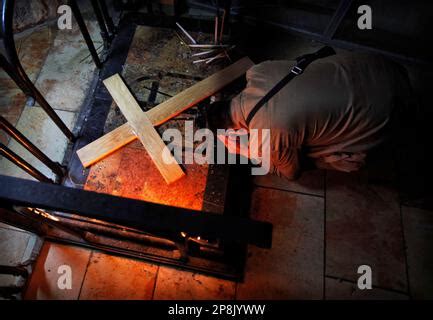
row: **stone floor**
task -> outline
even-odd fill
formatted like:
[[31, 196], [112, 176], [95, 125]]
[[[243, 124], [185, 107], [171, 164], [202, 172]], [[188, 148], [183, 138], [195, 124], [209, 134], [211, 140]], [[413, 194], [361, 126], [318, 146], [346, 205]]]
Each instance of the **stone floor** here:
[[[95, 76], [95, 67], [89, 55], [88, 50], [76, 23], [72, 24], [72, 30], [59, 30], [55, 20], [14, 35], [19, 58], [24, 69], [31, 80], [44, 96], [69, 129], [74, 132], [75, 125], [88, 91]], [[62, 163], [69, 143], [66, 138], [37, 103], [33, 105], [27, 104], [26, 97], [4, 71], [0, 68], [0, 114], [54, 161]], [[0, 265], [21, 264], [31, 259], [32, 249], [38, 250], [38, 243], [39, 239], [35, 236], [21, 230], [0, 224]], [[0, 130], [0, 141], [48, 177], [54, 178], [54, 174], [20, 145]], [[29, 179], [33, 178], [4, 158], [0, 156], [0, 174]], [[101, 51], [102, 40], [96, 22], [92, 19], [87, 19], [88, 7], [81, 6], [89, 32], [97, 48]], [[0, 285], [16, 285], [23, 280], [1, 275], [0, 280]], [[4, 49], [0, 45], [0, 53]]]
[[[367, 171], [356, 174], [345, 174], [316, 170], [307, 173], [299, 181], [290, 183], [273, 176], [266, 176], [255, 179], [251, 207], [251, 217], [274, 223], [273, 246], [270, 250], [250, 246], [244, 280], [238, 283], [131, 259], [106, 254], [77, 247], [45, 242], [25, 294], [25, 299], [267, 299], [433, 299], [433, 231], [433, 212], [399, 205], [395, 191], [391, 188], [368, 182]], [[57, 286], [57, 268], [63, 264], [70, 265], [73, 271], [73, 284], [71, 290], [60, 290]], [[357, 286], [359, 265], [369, 265], [372, 270], [373, 290], [360, 290]]]
[[[24, 299], [251, 299], [433, 299], [433, 212], [401, 205], [398, 192], [392, 184], [376, 178], [377, 170], [368, 168], [356, 174], [346, 174], [319, 170], [307, 171], [297, 182], [289, 182], [273, 176], [255, 177], [250, 213], [253, 218], [274, 223], [273, 246], [270, 250], [250, 246], [243, 282], [234, 282], [127, 258], [110, 255], [97, 251], [45, 241], [24, 294]], [[73, 126], [93, 74], [93, 68], [81, 39], [76, 33], [70, 35], [54, 32], [49, 27], [39, 29], [21, 41], [46, 46], [38, 57], [28, 57], [29, 74], [69, 127]], [[60, 162], [67, 143], [55, 128], [35, 125], [49, 122], [44, 113], [37, 107], [24, 106], [24, 98], [1, 77], [1, 111], [33, 141]], [[32, 256], [33, 250], [26, 249], [36, 240], [31, 234], [0, 224], [0, 262], [4, 264], [21, 263]], [[291, 37], [290, 41], [280, 41], [278, 50], [268, 54], [268, 58], [292, 58], [320, 45]], [[357, 284], [359, 276], [357, 272], [360, 265], [371, 266], [373, 290], [359, 290]], [[58, 267], [69, 264], [72, 271], [72, 287], [67, 290], [60, 290], [57, 284], [59, 278]], [[0, 162], [0, 173], [15, 174], [7, 163], [3, 158]], [[12, 280], [0, 278], [0, 284]], [[52, 140], [41, 139], [49, 136]], [[11, 148], [17, 147], [10, 143]]]

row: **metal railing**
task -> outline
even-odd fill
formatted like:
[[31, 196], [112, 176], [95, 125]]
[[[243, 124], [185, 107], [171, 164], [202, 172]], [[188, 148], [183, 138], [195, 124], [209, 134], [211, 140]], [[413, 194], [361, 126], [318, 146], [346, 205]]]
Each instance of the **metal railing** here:
[[[38, 159], [48, 167], [60, 178], [64, 177], [65, 170], [60, 164], [53, 161], [47, 156], [29, 140], [25, 136], [3, 117], [0, 115], [0, 129], [5, 132], [20, 144]], [[0, 154], [15, 164], [23, 170], [35, 178], [40, 181], [47, 182], [55, 182], [47, 177], [35, 168], [4, 145], [0, 143]]]
[[[23, 92], [28, 97], [33, 98], [46, 113], [55, 124], [70, 141], [75, 141], [76, 137], [59, 117], [52, 107], [29, 78], [22, 65], [19, 59], [13, 35], [13, 20], [15, 0], [4, 0], [1, 4], [1, 38], [3, 42], [6, 56], [0, 54], [0, 66]], [[60, 179], [65, 175], [64, 168], [58, 163], [54, 162], [32, 143], [28, 139], [3, 117], [0, 117], [0, 129], [4, 131], [13, 138], [55, 173]], [[116, 31], [112, 20], [109, 14], [104, 0], [91, 0], [92, 6], [99, 25], [104, 43], [104, 48], [108, 49], [114, 36]], [[0, 144], [0, 154], [20, 168], [38, 180], [45, 182], [55, 182], [47, 177], [3, 144]], [[102, 63], [96, 50], [78, 6], [75, 0], [69, 0], [69, 4], [95, 64], [97, 68], [102, 68]]]

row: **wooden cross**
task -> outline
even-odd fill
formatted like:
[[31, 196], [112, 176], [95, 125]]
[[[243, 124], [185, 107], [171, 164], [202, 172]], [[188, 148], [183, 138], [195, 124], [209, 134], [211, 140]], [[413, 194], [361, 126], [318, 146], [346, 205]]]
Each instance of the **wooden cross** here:
[[[184, 173], [174, 158], [163, 161], [162, 154], [166, 146], [154, 127], [163, 123], [210, 96], [243, 74], [255, 64], [246, 56], [226, 68], [201, 81], [146, 112], [141, 111], [140, 107], [118, 74], [104, 80], [105, 85], [128, 122], [77, 151], [78, 156], [84, 167], [88, 167], [132, 141], [139, 138], [144, 147], [168, 184], [172, 183], [182, 177]], [[167, 155], [172, 156], [168, 151]]]

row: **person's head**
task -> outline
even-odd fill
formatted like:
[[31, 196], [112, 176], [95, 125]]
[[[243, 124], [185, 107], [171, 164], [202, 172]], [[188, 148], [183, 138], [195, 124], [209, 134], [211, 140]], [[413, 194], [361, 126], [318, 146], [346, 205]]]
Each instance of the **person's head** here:
[[207, 119], [209, 128], [212, 132], [216, 133], [217, 129], [229, 129], [234, 128], [234, 124], [231, 117], [230, 112], [230, 101], [217, 101], [207, 106]]

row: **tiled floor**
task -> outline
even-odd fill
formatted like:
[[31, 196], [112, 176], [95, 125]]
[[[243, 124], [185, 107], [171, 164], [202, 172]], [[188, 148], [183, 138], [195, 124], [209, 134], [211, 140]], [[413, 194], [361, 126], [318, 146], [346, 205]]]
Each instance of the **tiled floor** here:
[[[296, 183], [271, 176], [255, 177], [250, 216], [274, 223], [273, 247], [269, 250], [250, 247], [243, 281], [238, 283], [127, 258], [114, 256], [78, 247], [45, 242], [24, 295], [25, 299], [388, 299], [433, 298], [433, 212], [400, 205], [396, 190], [385, 183], [378, 183], [384, 179], [374, 179], [372, 170], [365, 170], [357, 174], [346, 174], [314, 170], [305, 173]], [[53, 32], [43, 28], [21, 41], [31, 46], [34, 41], [41, 44], [40, 56], [22, 57], [32, 78], [68, 126], [72, 128], [93, 73], [93, 68], [83, 43], [76, 30], [69, 34]], [[34, 142], [56, 160], [61, 161], [66, 142], [58, 132], [47, 124], [48, 120], [39, 107], [24, 107], [25, 99], [0, 76], [1, 89], [9, 94], [0, 94], [1, 111]], [[0, 264], [20, 263], [31, 238], [29, 234], [0, 225]], [[309, 42], [294, 39], [270, 58], [291, 58], [318, 46]], [[357, 270], [359, 265], [369, 265], [372, 270], [373, 290], [360, 290], [357, 286], [358, 275]], [[58, 288], [59, 266], [70, 265], [72, 273], [72, 288], [63, 290]], [[101, 162], [99, 166], [119, 167], [122, 160], [119, 153]], [[102, 192], [114, 189], [114, 181], [95, 181]], [[3, 158], [0, 162], [0, 171], [14, 174]]]
[[[262, 177], [255, 180], [262, 185], [265, 179], [268, 187], [256, 186], [253, 192], [251, 208], [251, 217], [274, 223], [273, 246], [270, 250], [250, 246], [244, 280], [238, 283], [136, 260], [117, 257], [94, 251], [46, 242], [27, 290], [25, 298], [79, 299], [309, 299], [389, 299], [432, 298], [433, 242], [433, 212], [407, 207], [400, 207], [390, 188], [361, 181], [363, 174], [351, 175], [315, 170], [296, 182], [288, 182], [272, 177]], [[60, 291], [56, 287], [58, 276], [56, 269], [64, 263], [72, 266], [74, 283], [72, 290]], [[359, 265], [369, 265], [372, 270], [373, 290], [360, 290], [357, 286]], [[320, 195], [314, 194], [318, 192], [318, 181], [323, 181], [325, 176], [325, 183], [321, 183]], [[302, 192], [286, 190], [297, 190], [302, 185]]]
[[[23, 266], [30, 270], [29, 265], [37, 256], [40, 247], [42, 243], [41, 239], [34, 235], [13, 227], [0, 223], [0, 265], [9, 266]], [[26, 278], [10, 275], [0, 274], [0, 286], [11, 287], [23, 287], [26, 282]]]

